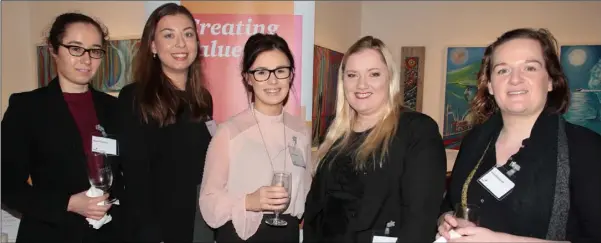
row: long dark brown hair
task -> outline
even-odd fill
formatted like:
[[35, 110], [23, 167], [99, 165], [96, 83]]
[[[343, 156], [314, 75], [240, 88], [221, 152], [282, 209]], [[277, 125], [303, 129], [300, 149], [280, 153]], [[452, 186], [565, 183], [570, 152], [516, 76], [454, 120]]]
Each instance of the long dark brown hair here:
[[534, 40], [540, 43], [545, 64], [545, 67], [552, 82], [553, 90], [547, 93], [546, 111], [553, 113], [562, 114], [566, 112], [569, 106], [569, 94], [567, 84], [567, 78], [563, 71], [559, 61], [557, 49], [557, 41], [549, 31], [545, 29], [520, 28], [506, 32], [486, 48], [480, 69], [477, 77], [478, 89], [476, 96], [472, 101], [470, 111], [473, 124], [479, 124], [484, 122], [499, 109], [493, 96], [489, 94], [487, 85], [491, 80], [493, 54], [497, 47], [511, 40], [518, 39], [529, 39]]
[[139, 83], [137, 89], [137, 100], [143, 120], [147, 123], [152, 120], [158, 123], [160, 127], [175, 123], [178, 110], [184, 103], [189, 106], [191, 113], [191, 119], [195, 121], [200, 121], [212, 115], [211, 108], [212, 104], [211, 97], [204, 83], [204, 78], [202, 74], [202, 64], [200, 46], [197, 49], [197, 54], [196, 58], [189, 68], [185, 91], [186, 95], [184, 100], [177, 95], [178, 90], [171, 82], [162, 70], [161, 62], [159, 58], [153, 58], [151, 47], [155, 34], [158, 23], [163, 17], [173, 15], [181, 14], [189, 18], [193, 25], [196, 36], [196, 42], [199, 46], [199, 40], [197, 28], [193, 17], [189, 10], [182, 6], [172, 3], [168, 3], [159, 7], [151, 14], [146, 23], [143, 32], [139, 49], [134, 59], [133, 68], [133, 72], [134, 80]]

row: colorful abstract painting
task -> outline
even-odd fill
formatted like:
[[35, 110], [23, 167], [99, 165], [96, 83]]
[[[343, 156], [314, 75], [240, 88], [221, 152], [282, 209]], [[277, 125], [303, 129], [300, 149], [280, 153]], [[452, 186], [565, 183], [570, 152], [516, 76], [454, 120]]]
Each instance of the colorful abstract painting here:
[[571, 92], [570, 103], [569, 109], [564, 116], [567, 121], [590, 129], [601, 134], [601, 45], [579, 45], [567, 46], [561, 46], [560, 58], [562, 67], [568, 79], [568, 86]]
[[469, 108], [469, 104], [476, 94], [477, 88], [477, 74], [480, 68], [485, 47], [450, 47], [447, 52], [446, 69], [446, 79], [443, 137], [446, 149], [459, 149], [460, 143], [463, 137], [471, 128], [468, 114]]
[[422, 111], [423, 91], [425, 55], [425, 47], [402, 47], [401, 54], [402, 65], [401, 66], [401, 78], [404, 102], [404, 106], [417, 111]]
[[[120, 90], [126, 85], [132, 82], [132, 62], [136, 51], [138, 50], [140, 41], [139, 39], [128, 39], [124, 40], [112, 40], [108, 43], [106, 56], [102, 60], [102, 62], [96, 74], [92, 80], [92, 86], [99, 91], [108, 92], [115, 92]], [[56, 75], [56, 69], [55, 64], [49, 51], [48, 46], [37, 46], [38, 80], [39, 87], [45, 87]]]
[[328, 127], [335, 116], [337, 90], [338, 72], [343, 57], [343, 53], [338, 52], [319, 46], [314, 46], [313, 100], [312, 115], [312, 130], [313, 146], [318, 146], [323, 140]]

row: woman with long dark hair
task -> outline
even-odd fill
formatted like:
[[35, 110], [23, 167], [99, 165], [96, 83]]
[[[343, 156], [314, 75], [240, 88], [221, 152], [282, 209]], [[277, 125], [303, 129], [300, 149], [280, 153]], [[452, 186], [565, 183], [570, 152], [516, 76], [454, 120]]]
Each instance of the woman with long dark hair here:
[[195, 23], [192, 15], [185, 7], [171, 3], [158, 7], [150, 16], [144, 28], [139, 49], [134, 59], [134, 83], [124, 87], [119, 96], [121, 127], [119, 135], [122, 162], [124, 167], [126, 193], [125, 202], [127, 219], [126, 240], [134, 242], [190, 242], [195, 241], [212, 242], [212, 231], [204, 223], [197, 207], [198, 189], [201, 181], [206, 151], [211, 138], [211, 132], [208, 126], [212, 120], [212, 99], [205, 86], [201, 71], [199, 40]]

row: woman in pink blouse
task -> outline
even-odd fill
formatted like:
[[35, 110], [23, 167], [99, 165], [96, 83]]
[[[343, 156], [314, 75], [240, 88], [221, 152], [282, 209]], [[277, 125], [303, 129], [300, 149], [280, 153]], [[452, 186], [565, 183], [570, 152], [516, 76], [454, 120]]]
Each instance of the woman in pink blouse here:
[[[283, 108], [289, 96], [289, 92], [294, 76], [294, 58], [285, 40], [276, 35], [254, 34], [246, 42], [242, 64], [242, 78], [252, 103], [249, 108], [220, 124], [208, 148], [199, 201], [201, 213], [209, 226], [217, 229], [216, 242], [299, 242], [299, 223], [304, 211], [305, 198], [311, 183], [310, 148], [310, 134], [303, 120], [286, 112]], [[284, 171], [291, 174], [291, 184], [288, 192], [281, 186], [270, 186], [274, 172]], [[280, 218], [288, 222], [287, 226], [276, 227], [265, 224], [265, 220], [273, 217], [274, 210], [284, 210]]]

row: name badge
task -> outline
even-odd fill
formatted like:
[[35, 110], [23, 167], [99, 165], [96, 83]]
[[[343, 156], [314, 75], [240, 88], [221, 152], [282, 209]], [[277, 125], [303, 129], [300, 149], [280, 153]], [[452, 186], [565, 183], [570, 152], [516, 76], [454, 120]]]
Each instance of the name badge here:
[[488, 172], [483, 175], [478, 181], [479, 183], [499, 200], [503, 199], [515, 186], [514, 182], [510, 179], [496, 167], [494, 167]]
[[301, 168], [306, 168], [306, 164], [304, 158], [300, 149], [294, 146], [288, 146], [289, 148], [289, 153], [291, 157], [292, 161], [292, 163], [296, 166], [303, 167]]
[[217, 128], [217, 126], [214, 120], [210, 120], [205, 122], [207, 128], [211, 136], [214, 136]]
[[384, 236], [380, 236], [374, 235], [372, 241], [372, 242], [377, 243], [375, 242], [382, 243], [393, 243], [397, 242], [397, 237]]
[[92, 136], [92, 152], [100, 153], [104, 154], [117, 156], [118, 154], [117, 145], [117, 141], [114, 139], [106, 137]]
[[390, 236], [390, 229], [395, 226], [395, 222], [394, 221], [390, 221], [386, 224], [386, 228], [382, 231], [383, 230], [373, 230], [373, 235], [372, 242], [376, 242], [387, 243], [397, 242], [397, 237], [394, 237]]

